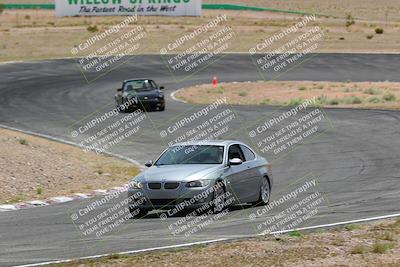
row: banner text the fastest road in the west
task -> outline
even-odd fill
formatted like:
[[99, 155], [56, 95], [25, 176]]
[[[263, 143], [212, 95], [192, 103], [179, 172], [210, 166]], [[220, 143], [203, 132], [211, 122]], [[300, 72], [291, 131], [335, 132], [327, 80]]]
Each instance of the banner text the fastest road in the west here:
[[88, 16], [124, 15], [131, 15], [135, 14], [142, 15], [154, 15], [177, 16], [201, 16], [201, 0], [56, 0], [56, 15], [60, 17], [63, 16], [78, 16], [76, 15]]

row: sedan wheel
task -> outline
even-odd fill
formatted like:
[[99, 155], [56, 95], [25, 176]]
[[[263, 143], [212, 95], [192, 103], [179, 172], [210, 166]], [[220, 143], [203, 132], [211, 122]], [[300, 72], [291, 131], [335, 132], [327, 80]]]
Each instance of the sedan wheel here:
[[225, 191], [224, 186], [221, 182], [217, 182], [215, 186], [217, 188], [214, 190], [213, 201], [213, 206], [212, 204], [214, 214], [215, 213], [218, 213], [222, 211], [225, 207]]
[[266, 205], [269, 203], [270, 197], [270, 186], [269, 182], [267, 178], [265, 178], [264, 177], [263, 182], [260, 188], [260, 195], [259, 200], [255, 203], [254, 204], [258, 206]]

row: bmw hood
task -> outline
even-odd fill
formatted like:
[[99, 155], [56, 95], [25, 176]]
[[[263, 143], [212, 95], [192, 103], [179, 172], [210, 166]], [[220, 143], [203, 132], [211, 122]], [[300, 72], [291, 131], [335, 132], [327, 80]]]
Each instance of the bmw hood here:
[[186, 164], [180, 165], [171, 165], [153, 166], [139, 175], [139, 180], [142, 182], [159, 182], [164, 180], [167, 181], [191, 181], [195, 180], [200, 179], [211, 173], [216, 172], [221, 168], [221, 165], [209, 164], [192, 164], [194, 165]]

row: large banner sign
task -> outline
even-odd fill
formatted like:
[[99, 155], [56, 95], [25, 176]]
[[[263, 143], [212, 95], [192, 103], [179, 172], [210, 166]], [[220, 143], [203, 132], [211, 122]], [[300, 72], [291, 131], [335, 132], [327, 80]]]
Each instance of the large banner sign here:
[[178, 16], [201, 16], [201, 0], [56, 0], [56, 16], [75, 16], [79, 15], [86, 16], [93, 16], [98, 15], [102, 16], [109, 15], [130, 15], [134, 14], [141, 15], [155, 15]]

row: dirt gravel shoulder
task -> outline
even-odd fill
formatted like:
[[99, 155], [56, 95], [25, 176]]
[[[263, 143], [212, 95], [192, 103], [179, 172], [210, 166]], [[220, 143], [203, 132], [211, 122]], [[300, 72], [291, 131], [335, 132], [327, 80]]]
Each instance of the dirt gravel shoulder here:
[[200, 245], [172, 250], [138, 254], [129, 256], [115, 254], [105, 258], [99, 259], [75, 261], [69, 263], [53, 265], [51, 266], [66, 266], [70, 267], [87, 266], [116, 266], [120, 267], [131, 266], [173, 266], [177, 267], [192, 266], [316, 266], [400, 266], [400, 249], [399, 245], [400, 235], [400, 218], [396, 220], [384, 220], [368, 224], [346, 225], [345, 227], [308, 233], [297, 232], [276, 236], [267, 236], [244, 240], [206, 245]]
[[302, 81], [270, 81], [248, 82], [221, 83], [217, 86], [213, 86], [210, 80], [210, 84], [205, 84], [186, 88], [175, 93], [175, 97], [190, 103], [197, 104], [207, 104], [212, 103], [222, 97], [227, 97], [228, 104], [249, 105], [264, 105], [295, 106], [307, 99], [315, 99], [315, 106], [332, 107], [351, 108], [386, 109], [400, 109], [400, 83], [392, 82], [324, 82]]
[[109, 189], [113, 187], [120, 186], [126, 183], [139, 172], [139, 166], [135, 166], [125, 161], [108, 156], [98, 155], [92, 152], [85, 152], [79, 148], [68, 145], [29, 135], [4, 129], [0, 129], [0, 203], [15, 203], [23, 201], [40, 199], [77, 193], [89, 193], [96, 189]]
[[[0, 16], [0, 62], [19, 60], [43, 59], [69, 57], [85, 57], [117, 38], [121, 34], [115, 34], [91, 47], [88, 51], [78, 55], [71, 53], [72, 49], [123, 21], [124, 17], [118, 16], [96, 17], [55, 17], [54, 10], [5, 10]], [[140, 16], [137, 22], [127, 27], [121, 33], [125, 33], [134, 29], [134, 25], [141, 27], [146, 34], [146, 38], [141, 39], [139, 48], [129, 55], [160, 54], [160, 50], [166, 46], [175, 42], [184, 35], [189, 34], [218, 16], [227, 15], [227, 20], [214, 30], [220, 30], [225, 26], [230, 27], [236, 36], [227, 42], [226, 52], [245, 52], [277, 33], [287, 29], [303, 18], [299, 15], [283, 13], [225, 10], [205, 10], [203, 16], [197, 17]], [[342, 11], [349, 6], [341, 6], [342, 14], [337, 18], [317, 17], [315, 21], [311, 22], [297, 32], [275, 42], [264, 49], [263, 53], [274, 51], [318, 25], [324, 36], [316, 43], [314, 53], [398, 53], [400, 26], [400, 22], [396, 19], [382, 15], [377, 17], [376, 3], [372, 3], [363, 10], [369, 12], [362, 20], [357, 17], [358, 12], [352, 14]], [[175, 48], [171, 53], [180, 53], [202, 42], [207, 35], [203, 34]], [[329, 7], [325, 6], [323, 13], [328, 13]], [[392, 11], [389, 15], [396, 13]]]

